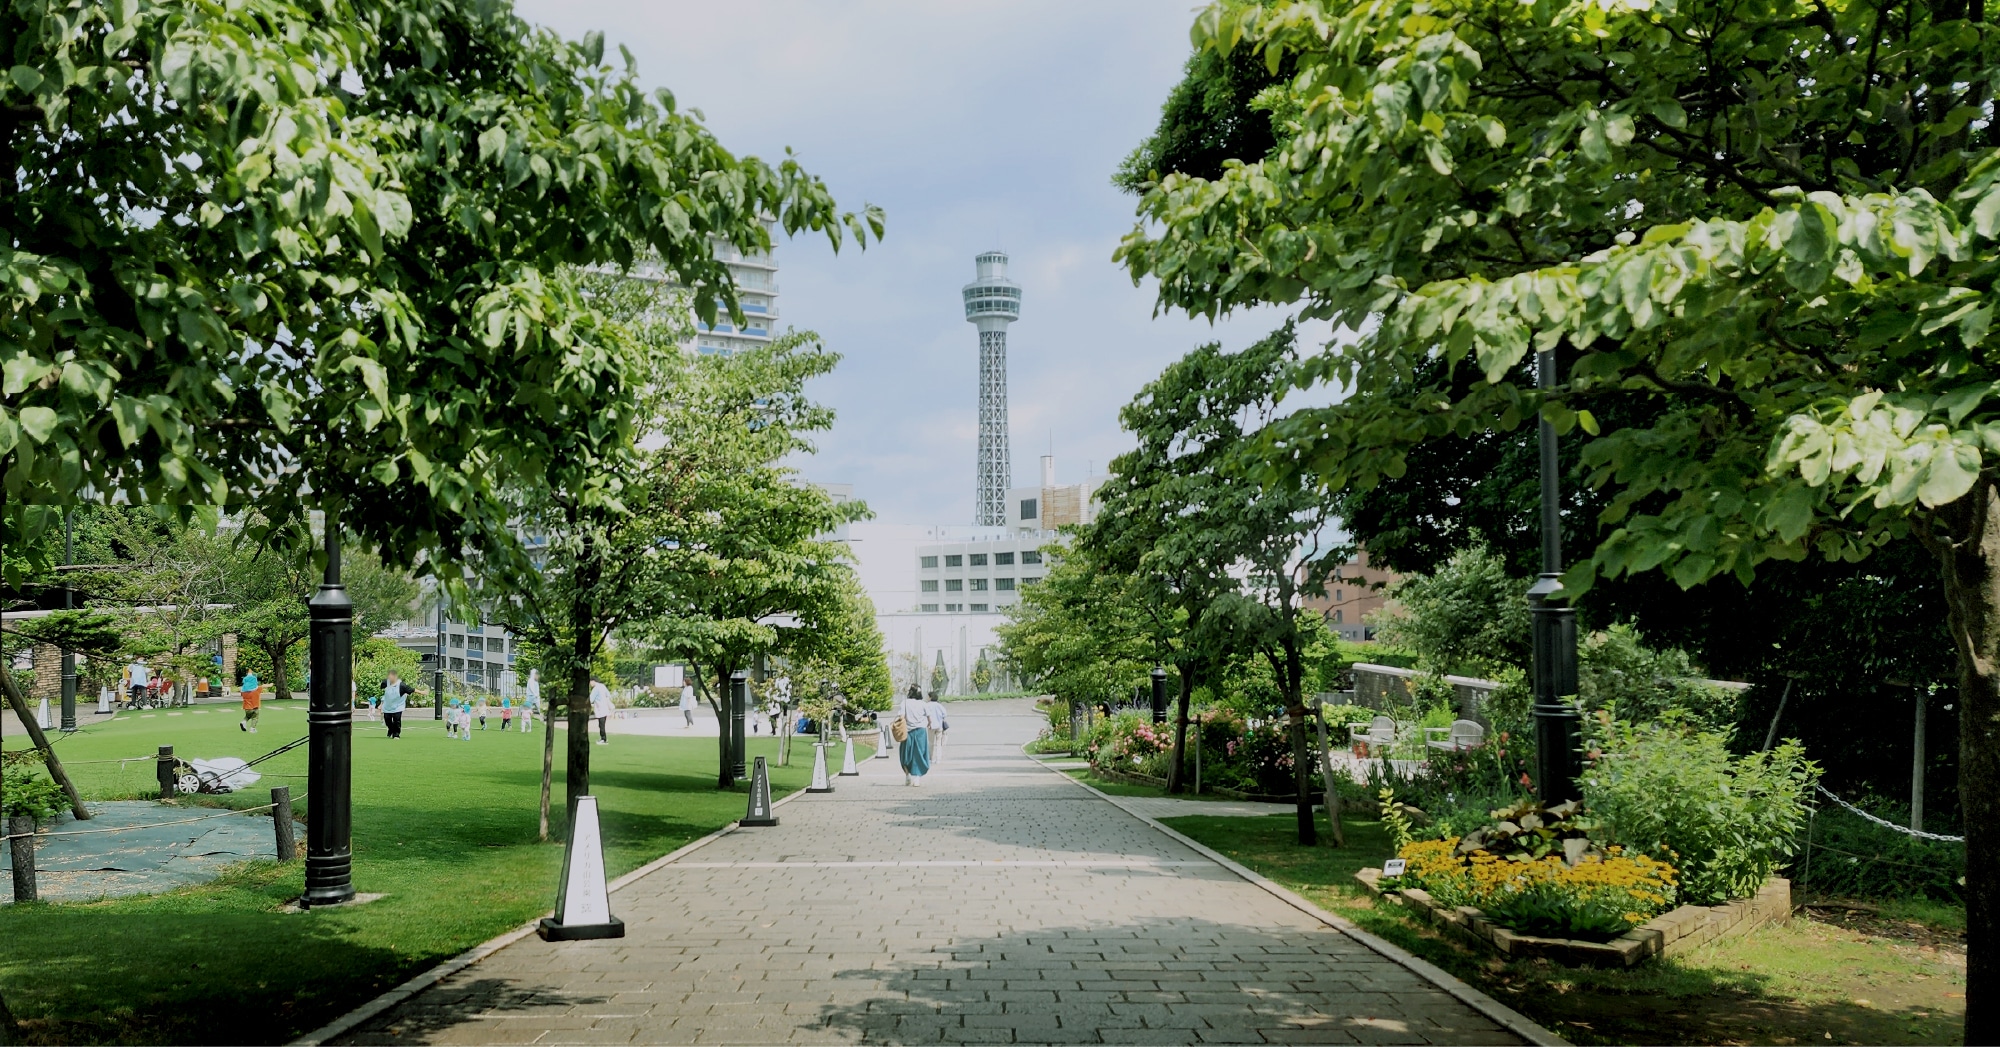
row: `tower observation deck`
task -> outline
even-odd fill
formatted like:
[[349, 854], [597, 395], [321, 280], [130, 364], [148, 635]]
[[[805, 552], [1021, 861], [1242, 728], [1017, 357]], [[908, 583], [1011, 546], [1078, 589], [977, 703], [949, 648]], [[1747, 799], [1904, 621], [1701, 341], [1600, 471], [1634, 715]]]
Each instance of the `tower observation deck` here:
[[976, 256], [977, 279], [963, 288], [965, 316], [979, 331], [979, 420], [974, 524], [982, 526], [1006, 526], [1005, 494], [1012, 481], [1009, 436], [1006, 354], [1006, 327], [1019, 317], [1021, 289], [1006, 275], [1008, 256], [1000, 251], [987, 251]]

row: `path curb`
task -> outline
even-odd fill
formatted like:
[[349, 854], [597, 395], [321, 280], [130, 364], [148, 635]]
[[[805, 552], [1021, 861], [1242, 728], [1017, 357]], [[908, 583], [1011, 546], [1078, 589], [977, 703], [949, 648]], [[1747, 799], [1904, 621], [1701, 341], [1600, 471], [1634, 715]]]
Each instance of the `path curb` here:
[[[318, 1047], [338, 1037], [513, 943], [534, 935], [542, 918], [554, 916], [552, 910], [422, 972], [319, 1028], [291, 1042], [290, 1047]], [[668, 864], [739, 829], [738, 822], [733, 822], [615, 879], [608, 886], [608, 891], [615, 892]], [[803, 795], [806, 791], [802, 788], [772, 803], [773, 809]]]
[[1538, 1047], [1570, 1047], [1569, 1042], [1438, 967], [1366, 931], [1346, 919], [1325, 910], [1279, 884], [1121, 802], [1120, 798], [1109, 795], [1053, 766], [1046, 768], [1062, 779], [1084, 789], [1303, 912], [1425, 979], [1496, 1023]]

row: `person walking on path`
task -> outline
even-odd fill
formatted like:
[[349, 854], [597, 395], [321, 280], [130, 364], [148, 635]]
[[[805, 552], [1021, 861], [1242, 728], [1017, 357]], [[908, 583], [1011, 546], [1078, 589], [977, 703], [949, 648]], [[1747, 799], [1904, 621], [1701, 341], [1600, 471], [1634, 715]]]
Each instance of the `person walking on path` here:
[[380, 708], [388, 739], [401, 739], [403, 717], [407, 702], [407, 691], [398, 674], [392, 671], [387, 673]]
[[593, 678], [590, 685], [589, 696], [591, 714], [596, 720], [600, 737], [598, 745], [608, 744], [607, 722], [614, 708], [608, 688], [599, 680]]
[[922, 777], [930, 771], [930, 753], [929, 742], [930, 712], [921, 692], [913, 685], [897, 711], [904, 722], [906, 733], [899, 746], [899, 759], [906, 776], [906, 786], [920, 786]]
[[239, 724], [239, 729], [249, 733], [256, 733], [261, 704], [261, 683], [253, 672], [245, 672], [240, 684], [240, 689], [243, 717]]
[[524, 734], [531, 731], [533, 722], [541, 707], [541, 689], [538, 669], [531, 669], [525, 687], [522, 721], [522, 730]]
[[933, 728], [930, 739], [930, 762], [934, 767], [941, 764], [949, 727], [945, 708], [933, 691], [925, 702]]
[[684, 730], [694, 727], [696, 701], [695, 696], [695, 688], [691, 685], [683, 685], [679, 701], [679, 708], [684, 716]]

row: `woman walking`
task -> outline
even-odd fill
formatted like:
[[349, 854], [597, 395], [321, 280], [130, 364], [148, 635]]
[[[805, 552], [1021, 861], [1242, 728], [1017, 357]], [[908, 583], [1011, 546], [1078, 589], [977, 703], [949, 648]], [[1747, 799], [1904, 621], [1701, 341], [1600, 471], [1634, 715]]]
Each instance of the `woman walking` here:
[[380, 705], [381, 715], [386, 728], [386, 737], [390, 739], [400, 739], [404, 714], [407, 702], [407, 694], [398, 674], [393, 671], [387, 674]]
[[531, 669], [526, 685], [521, 722], [522, 733], [530, 733], [535, 718], [541, 707], [541, 689], [538, 669]]
[[922, 778], [930, 769], [929, 727], [931, 715], [921, 692], [913, 685], [902, 702], [898, 711], [907, 731], [899, 746], [899, 757], [906, 776], [906, 786], [920, 786]]

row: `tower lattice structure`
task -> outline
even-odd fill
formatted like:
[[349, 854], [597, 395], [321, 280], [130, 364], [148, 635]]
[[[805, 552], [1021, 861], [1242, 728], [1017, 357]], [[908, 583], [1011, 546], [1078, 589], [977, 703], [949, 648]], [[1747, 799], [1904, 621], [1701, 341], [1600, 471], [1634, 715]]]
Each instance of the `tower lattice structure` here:
[[1019, 317], [1021, 290], [1006, 274], [1008, 258], [1003, 252], [991, 251], [976, 255], [977, 279], [963, 288], [966, 317], [979, 331], [979, 419], [974, 524], [985, 526], [1005, 526], [1007, 517], [1004, 497], [1011, 481], [1007, 379], [1007, 326]]

